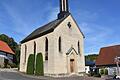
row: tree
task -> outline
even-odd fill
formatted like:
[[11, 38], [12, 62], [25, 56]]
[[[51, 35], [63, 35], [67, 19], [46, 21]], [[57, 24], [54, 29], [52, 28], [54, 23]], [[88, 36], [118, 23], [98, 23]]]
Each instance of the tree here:
[[104, 68], [100, 69], [100, 74], [103, 75], [104, 75]]
[[35, 74], [38, 75], [43, 76], [44, 74], [43, 59], [42, 53], [38, 53], [36, 59], [36, 67]]
[[30, 54], [28, 59], [27, 68], [27, 72], [26, 70], [27, 74], [33, 75], [31, 74], [34, 74], [34, 64], [33, 66], [34, 62], [34, 54]]
[[98, 54], [93, 54], [85, 56], [85, 60], [88, 61], [96, 61]]
[[105, 75], [108, 75], [108, 69], [105, 69], [104, 72]]

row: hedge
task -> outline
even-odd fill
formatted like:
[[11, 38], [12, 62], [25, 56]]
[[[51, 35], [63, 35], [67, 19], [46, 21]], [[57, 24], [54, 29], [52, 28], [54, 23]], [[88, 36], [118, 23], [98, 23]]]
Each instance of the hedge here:
[[100, 71], [100, 74], [103, 75], [108, 75], [108, 70], [104, 68], [103, 67]]
[[105, 76], [106, 75], [108, 75], [108, 70], [106, 68], [104, 71]]
[[34, 74], [34, 54], [30, 54], [28, 59], [27, 68], [27, 72], [26, 70], [27, 74], [33, 75], [31, 74]]
[[35, 75], [38, 75], [43, 76], [44, 74], [44, 69], [43, 62], [43, 58], [42, 53], [38, 53], [36, 59], [36, 69], [35, 67], [36, 71], [35, 69]]
[[104, 69], [103, 67], [100, 71], [100, 74], [103, 75], [104, 75]]

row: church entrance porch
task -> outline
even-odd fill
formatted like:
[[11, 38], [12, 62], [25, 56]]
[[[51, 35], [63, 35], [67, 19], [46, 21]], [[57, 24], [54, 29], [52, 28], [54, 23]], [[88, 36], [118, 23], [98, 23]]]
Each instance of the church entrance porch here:
[[78, 55], [74, 48], [72, 46], [68, 51], [67, 55], [66, 53], [67, 57], [67, 73], [71, 74], [74, 73], [78, 73], [77, 61], [77, 57]]

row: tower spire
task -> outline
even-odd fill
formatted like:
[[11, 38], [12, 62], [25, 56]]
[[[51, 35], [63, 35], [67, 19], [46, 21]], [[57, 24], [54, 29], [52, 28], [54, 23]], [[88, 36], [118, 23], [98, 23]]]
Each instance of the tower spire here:
[[69, 12], [68, 1], [69, 0], [60, 0], [60, 12]]
[[58, 15], [58, 19], [65, 17], [68, 12], [69, 14], [69, 11], [68, 0], [60, 0], [60, 13]]

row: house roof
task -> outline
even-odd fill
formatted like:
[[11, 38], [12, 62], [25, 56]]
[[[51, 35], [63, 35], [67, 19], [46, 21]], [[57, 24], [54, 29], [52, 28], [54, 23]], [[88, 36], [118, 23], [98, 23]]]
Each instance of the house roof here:
[[70, 15], [70, 13], [66, 13], [66, 16], [62, 18], [54, 20], [55, 21], [52, 21], [45, 25], [41, 27], [40, 27], [34, 31], [24, 39], [20, 42], [23, 43], [28, 41], [39, 37], [54, 31], [55, 28], [65, 19]]
[[104, 66], [115, 65], [116, 63], [115, 64], [115, 59], [116, 55], [118, 57], [120, 57], [120, 45], [116, 45], [114, 46], [104, 47], [100, 49], [99, 55], [96, 60], [96, 65], [99, 66]]
[[0, 40], [0, 51], [8, 53], [15, 54], [7, 44], [7, 43], [4, 42]]
[[85, 66], [95, 66], [95, 62], [93, 61], [85, 61]]

